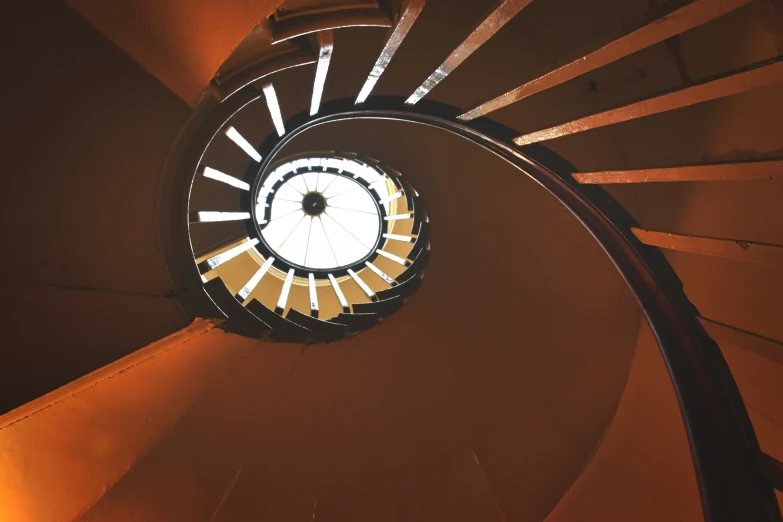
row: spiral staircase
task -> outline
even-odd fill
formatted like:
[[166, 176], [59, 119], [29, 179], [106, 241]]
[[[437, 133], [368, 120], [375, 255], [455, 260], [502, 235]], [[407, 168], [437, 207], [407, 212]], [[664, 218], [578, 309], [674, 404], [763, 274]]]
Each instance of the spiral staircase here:
[[[207, 292], [228, 319], [222, 327], [228, 331], [277, 342], [326, 342], [353, 335], [382, 321], [412, 296], [423, 278], [429, 249], [429, 224], [420, 196], [398, 173], [379, 166], [377, 161], [357, 159], [356, 155], [329, 153], [288, 159], [252, 184], [257, 197], [242, 198], [243, 205], [236, 211], [191, 210], [191, 226], [201, 227], [208, 223], [250, 220], [259, 224], [260, 233], [231, 242], [222, 239], [219, 246], [196, 258]], [[246, 191], [251, 191], [251, 186], [205, 165], [203, 177]], [[260, 160], [259, 156], [233, 126], [227, 134], [251, 152], [251, 159]], [[267, 274], [282, 283], [261, 291], [259, 285]], [[238, 279], [238, 263], [249, 264], [251, 276]], [[306, 289], [307, 298], [297, 300], [297, 288]], [[199, 241], [198, 231], [194, 230], [190, 241]]]
[[[200, 127], [208, 129], [206, 142], [192, 141], [177, 168], [192, 172], [192, 157], [202, 158], [197, 169], [209, 169], [209, 148], [201, 150], [218, 129], [242, 149], [249, 160], [262, 163], [260, 170], [245, 166], [244, 186], [279, 187], [280, 170], [271, 170], [269, 164], [289, 141], [313, 127], [350, 119], [389, 119], [417, 123], [447, 130], [490, 150], [541, 183], [579, 218], [613, 259], [644, 309], [667, 361], [688, 429], [706, 520], [780, 519], [774, 488], [780, 486], [782, 464], [759, 449], [740, 397], [714, 343], [703, 328], [701, 316], [682, 291], [682, 284], [657, 247], [722, 257], [739, 261], [781, 265], [781, 247], [737, 239], [719, 239], [645, 230], [598, 185], [629, 183], [774, 179], [782, 165], [778, 159], [672, 168], [577, 173], [564, 161], [535, 144], [763, 88], [783, 81], [783, 57], [775, 56], [697, 80], [683, 77], [684, 85], [553, 126], [521, 134], [490, 119], [496, 111], [659, 44], [729, 14], [749, 3], [745, 0], [667, 2], [591, 45], [592, 50], [467, 111], [425, 99], [478, 49], [533, 2], [529, 0], [507, 0], [496, 3], [474, 26], [461, 43], [409, 96], [371, 96], [426, 5], [422, 0], [356, 6], [350, 5], [290, 13], [278, 8], [264, 29], [271, 40], [240, 45], [211, 83], [209, 97], [220, 105]], [[222, 310], [228, 330], [268, 339], [294, 342], [333, 340], [340, 336], [334, 325], [351, 334], [368, 327], [395, 311], [418, 285], [429, 249], [428, 221], [420, 216], [414, 223], [418, 245], [395, 260], [404, 267], [416, 267], [391, 277], [370, 263], [343, 279], [343, 285], [355, 284], [370, 302], [346, 302], [333, 275], [329, 275], [341, 313], [331, 313], [328, 327], [317, 316], [319, 299], [313, 277], [284, 264], [276, 278], [285, 280], [277, 304], [246, 299], [258, 276], [231, 285], [223, 275], [206, 283], [206, 292]], [[321, 102], [333, 55], [340, 52], [332, 32], [351, 26], [377, 26], [390, 28], [378, 57], [356, 98]], [[287, 89], [285, 69], [314, 62], [316, 66], [310, 108], [296, 115], [283, 115], [276, 93]], [[251, 144], [242, 135], [247, 131], [231, 120], [263, 96], [275, 130], [260, 144]], [[225, 258], [232, 259], [231, 248], [254, 253], [257, 242], [251, 233], [236, 243], [208, 251], [196, 259], [204, 282]], [[389, 192], [375, 195], [380, 204], [387, 205], [397, 189], [408, 199], [402, 214], [414, 214], [421, 201], [412, 189], [388, 175]], [[295, 279], [298, 286], [310, 288], [310, 317], [303, 306], [292, 307], [283, 320], [287, 296]], [[237, 212], [227, 213], [265, 226], [270, 214], [261, 216], [251, 194]], [[276, 49], [297, 41], [298, 49], [312, 48], [310, 57], [282, 60]], [[267, 244], [254, 269], [263, 272], [274, 253]], [[363, 280], [373, 275], [393, 288], [375, 292]], [[299, 161], [295, 174], [323, 166], [323, 160]], [[383, 233], [387, 245], [394, 240], [413, 241], [414, 237]], [[399, 293], [396, 279], [407, 279], [404, 294]], [[723, 412], [708, 409], [718, 401]], [[202, 216], [190, 203], [191, 216]], [[709, 381], [699, 381], [706, 370]], [[304, 200], [300, 212], [306, 215]]]
[[[159, 194], [159, 234], [162, 252], [178, 305], [190, 316], [213, 320], [219, 329], [255, 340], [296, 344], [335, 343], [386, 321], [426, 285], [427, 264], [438, 256], [437, 230], [448, 223], [428, 218], [426, 190], [419, 194], [410, 182], [422, 179], [360, 150], [325, 150], [307, 145], [306, 137], [339, 124], [366, 121], [392, 121], [444, 130], [496, 156], [541, 186], [567, 208], [601, 245], [640, 305], [659, 346], [678, 399], [695, 468], [705, 521], [780, 521], [779, 493], [783, 488], [783, 455], [759, 445], [741, 394], [717, 345], [729, 337], [779, 366], [783, 345], [747, 324], [729, 324], [701, 313], [690, 299], [670, 258], [681, 252], [764, 266], [775, 289], [783, 266], [783, 248], [773, 241], [678, 232], [645, 225], [650, 206], [666, 205], [666, 184], [688, 183], [694, 192], [718, 183], [758, 183], [780, 179], [783, 161], [774, 155], [607, 170], [585, 156], [618, 156], [603, 131], [729, 97], [767, 93], [783, 80], [783, 29], [777, 30], [778, 54], [758, 52], [755, 62], [734, 63], [717, 49], [701, 75], [694, 79], [684, 65], [680, 37], [708, 47], [724, 29], [743, 24], [756, 4], [750, 0], [679, 0], [618, 4], [598, 25], [608, 33], [597, 39], [576, 14], [554, 12], [547, 0], [466, 1], [455, 15], [455, 5], [433, 0], [382, 0], [333, 2], [282, 2], [253, 29], [223, 62], [200, 96], [168, 155]], [[602, 97], [592, 114], [573, 114], [576, 82], [589, 78], [590, 92], [599, 92], [601, 70], [620, 64], [623, 72], [650, 69], [651, 51], [670, 53], [680, 85], [631, 78]], [[541, 70], [513, 70], [514, 48], [501, 56], [486, 50], [495, 37], [513, 44], [523, 31], [533, 40], [544, 31], [572, 31], [584, 41], [584, 49], [551, 49], [558, 58], [522, 56]], [[643, 143], [647, 156], [656, 157], [656, 137], [638, 126], [629, 130], [627, 140]], [[480, 86], [466, 95], [452, 77], [470, 64]], [[783, 7], [774, 1], [758, 2], [771, 26], [782, 27]], [[372, 215], [373, 227], [362, 239], [350, 213]], [[340, 198], [349, 190], [368, 195], [370, 208], [354, 201], [341, 208]], [[357, 254], [340, 259], [335, 243], [357, 247]], [[312, 263], [309, 248], [332, 255]], [[313, 239], [313, 228], [323, 231], [323, 241]]]

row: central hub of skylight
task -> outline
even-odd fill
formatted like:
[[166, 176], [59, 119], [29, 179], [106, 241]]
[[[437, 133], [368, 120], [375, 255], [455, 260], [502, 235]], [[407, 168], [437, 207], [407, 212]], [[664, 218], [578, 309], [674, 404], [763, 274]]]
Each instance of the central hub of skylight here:
[[342, 268], [349, 268], [365, 261], [375, 254], [385, 228], [384, 218], [388, 215], [390, 199], [397, 191], [393, 183], [383, 173], [372, 166], [351, 158], [339, 157], [305, 157], [279, 164], [268, 175], [258, 189], [256, 201], [256, 220], [260, 229], [260, 236], [272, 255], [294, 266], [311, 271], [329, 271]]

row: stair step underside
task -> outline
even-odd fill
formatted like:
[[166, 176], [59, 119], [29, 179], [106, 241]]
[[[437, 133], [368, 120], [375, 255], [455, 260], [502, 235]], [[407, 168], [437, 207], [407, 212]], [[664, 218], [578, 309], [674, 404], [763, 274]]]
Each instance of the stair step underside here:
[[327, 342], [338, 340], [346, 335], [347, 325], [335, 322], [321, 320], [303, 313], [293, 308], [288, 311], [286, 317], [287, 319], [309, 329], [312, 333], [313, 339]]
[[226, 331], [254, 338], [261, 339], [272, 331], [271, 327], [244, 307], [234, 297], [220, 278], [216, 278], [206, 283], [204, 287], [210, 297], [214, 300], [216, 304], [229, 318], [219, 326]]

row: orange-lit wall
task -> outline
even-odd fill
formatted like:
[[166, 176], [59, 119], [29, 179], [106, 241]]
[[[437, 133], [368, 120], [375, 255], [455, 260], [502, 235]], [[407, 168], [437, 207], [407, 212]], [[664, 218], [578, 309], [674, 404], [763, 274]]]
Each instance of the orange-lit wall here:
[[194, 106], [203, 88], [207, 85], [223, 62], [255, 25], [271, 13], [284, 0], [211, 0], [195, 2], [190, 0], [127, 0], [106, 2], [102, 0], [66, 0], [67, 4], [80, 14], [107, 37], [188, 104]]
[[[645, 324], [641, 329], [629, 381], [615, 417], [601, 445], [583, 472], [558, 505], [547, 518], [547, 522], [576, 522], [636, 520], [641, 522], [667, 520], [695, 521], [703, 519], [689, 449], [677, 402], [661, 357], [649, 327]], [[783, 458], [783, 429], [778, 421], [783, 418], [783, 405], [779, 399], [783, 394], [783, 368], [735, 345], [726, 344], [721, 346], [741, 390], [763, 450], [779, 459]], [[778, 492], [778, 502], [783, 501], [783, 494]]]
[[203, 345], [212, 325], [198, 320], [189, 327], [167, 338], [5, 415], [0, 417], [0, 453], [4, 456], [0, 470], [0, 520], [7, 522], [34, 522], [74, 520], [93, 503], [139, 459], [172, 430], [180, 418], [198, 399], [211, 382], [222, 376], [226, 368], [226, 354], [222, 349], [203, 350]]
[[[427, 199], [434, 226], [434, 261], [424, 290], [382, 329], [323, 350], [257, 344], [212, 330], [170, 351], [158, 344], [160, 355], [119, 374], [113, 365], [95, 386], [30, 405], [22, 416], [52, 402], [51, 406], [0, 430], [0, 452], [9, 464], [0, 469], [0, 514], [13, 522], [47, 520], [151, 520], [240, 519], [244, 516], [329, 520], [433, 519], [444, 513], [473, 520], [541, 520], [573, 480], [609, 418], [622, 387], [635, 336], [636, 310], [616, 285], [600, 310], [593, 305], [585, 273], [569, 273], [574, 249], [592, 255], [596, 246], [551, 202], [532, 199], [533, 190], [500, 166], [440, 136], [374, 126], [312, 138], [312, 147], [356, 147], [403, 170]], [[8, 313], [1, 336], [2, 411], [23, 403], [185, 325], [186, 320], [166, 293], [169, 287], [157, 249], [154, 208], [158, 174], [172, 140], [192, 104], [221, 61], [272, 4], [129, 2], [117, 3], [70, 1], [109, 40], [60, 2], [15, 3], [4, 14], [2, 38], [13, 80], [3, 84], [7, 94], [4, 147], [2, 298]], [[647, 328], [641, 329], [629, 383], [602, 445], [549, 517], [557, 521], [700, 519], [687, 445], [671, 388]], [[551, 143], [580, 169], [665, 166], [685, 163], [780, 156], [782, 89], [775, 87]], [[783, 244], [783, 180], [625, 187], [611, 189], [647, 228]], [[589, 30], [608, 29], [648, 8], [648, 2], [626, 2], [612, 12], [574, 1], [574, 32], [552, 30], [539, 20], [560, 18], [563, 3], [539, 1], [434, 91], [432, 98], [464, 106], [494, 95], [589, 39]], [[671, 49], [663, 44], [497, 114], [500, 120], [524, 131], [681, 85]], [[703, 315], [783, 340], [780, 316], [783, 279], [777, 269], [686, 254], [667, 254]], [[679, 39], [686, 73], [696, 79], [781, 52], [753, 4]], [[735, 344], [723, 347], [765, 451], [783, 461], [782, 369]], [[441, 24], [436, 35], [414, 32], [377, 92], [409, 93], [486, 7], [477, 2], [458, 12], [443, 1], [422, 15], [421, 23]], [[339, 33], [326, 98], [354, 94], [373, 62], [384, 32], [360, 28]], [[313, 70], [303, 67], [281, 80], [280, 100], [287, 117], [308, 104]], [[455, 288], [472, 263], [462, 235], [476, 238], [477, 251], [498, 262], [473, 288]], [[478, 313], [443, 307], [443, 295], [451, 306], [468, 298], [497, 305]], [[417, 344], [394, 346], [387, 328], [416, 333]], [[607, 266], [588, 256], [598, 269], [590, 275], [617, 284]], [[466, 189], [474, 180], [488, 181], [497, 194]], [[507, 215], [525, 206], [524, 231]], [[520, 64], [499, 76], [490, 69], [502, 63]], [[459, 434], [444, 449], [443, 432]], [[533, 34], [540, 46], [520, 45]], [[533, 297], [521, 307], [517, 296]], [[574, 279], [558, 279], [556, 269]]]

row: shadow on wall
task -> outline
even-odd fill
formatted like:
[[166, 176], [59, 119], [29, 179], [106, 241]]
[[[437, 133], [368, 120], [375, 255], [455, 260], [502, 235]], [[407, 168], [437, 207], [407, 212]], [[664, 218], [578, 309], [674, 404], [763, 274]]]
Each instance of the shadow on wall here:
[[172, 140], [190, 111], [186, 105], [64, 4], [56, 1], [15, 2], [4, 7], [1, 35], [5, 69], [13, 71], [14, 81], [3, 82], [4, 118], [2, 190], [0, 205], [3, 219], [0, 294], [4, 307], [0, 344], [5, 348], [0, 369], [0, 413], [9, 410], [188, 324], [173, 300], [165, 297], [169, 284], [157, 248], [156, 201], [159, 173]]

